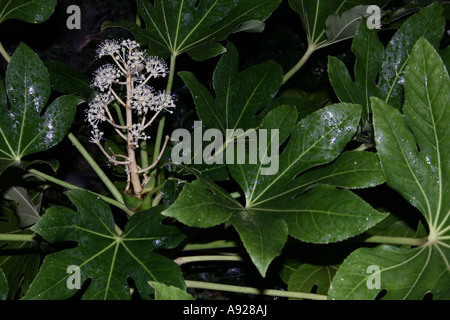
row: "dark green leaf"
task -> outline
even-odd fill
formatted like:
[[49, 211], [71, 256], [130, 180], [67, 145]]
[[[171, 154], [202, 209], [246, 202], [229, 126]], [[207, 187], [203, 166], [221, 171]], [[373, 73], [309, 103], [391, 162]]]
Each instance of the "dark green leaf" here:
[[[290, 220], [295, 214], [289, 210], [301, 212], [304, 208], [300, 201], [283, 198], [279, 194], [283, 192], [287, 184], [300, 173], [312, 167], [329, 162], [336, 158], [356, 131], [360, 117], [361, 107], [357, 105], [341, 104], [327, 107], [316, 112], [301, 120], [295, 127], [295, 112], [292, 107], [284, 106], [278, 107], [267, 114], [258, 128], [270, 128], [279, 129], [279, 142], [281, 143], [287, 139], [294, 127], [294, 132], [280, 158], [280, 171], [272, 175], [261, 175], [261, 165], [241, 164], [228, 165], [233, 178], [240, 184], [246, 197], [246, 206], [234, 205], [234, 200], [228, 195], [216, 191], [218, 187], [204, 179], [187, 185], [175, 203], [169, 209], [170, 215], [191, 226], [206, 227], [229, 221], [237, 231], [251, 259], [260, 272], [264, 276], [271, 261], [281, 253], [291, 228], [294, 224]], [[326, 237], [328, 241], [339, 241], [363, 232], [383, 219], [385, 215], [379, 214], [357, 196], [346, 190], [340, 191], [334, 188], [322, 186], [316, 190], [317, 197], [328, 198], [330, 192], [337, 195], [330, 201], [318, 201], [318, 206], [322, 205], [321, 210], [327, 212], [323, 216], [323, 232], [312, 231], [314, 235], [309, 234], [304, 238], [308, 241], [323, 242]], [[344, 227], [329, 237], [333, 225], [328, 224], [328, 219]], [[333, 207], [342, 195], [348, 202], [337, 209]], [[303, 225], [297, 224], [298, 228], [311, 229], [310, 222], [305, 221]], [[291, 232], [295, 236], [299, 234], [295, 228]], [[197, 211], [192, 210], [191, 206], [196, 206]], [[216, 220], [210, 223], [212, 215]], [[358, 181], [363, 184], [371, 182]], [[196, 173], [197, 178], [202, 177]]]
[[[334, 278], [328, 294], [329, 299], [337, 299], [366, 300], [375, 298], [382, 289], [387, 289], [386, 295], [382, 299], [404, 300], [406, 299], [421, 300], [427, 292], [432, 292], [434, 299], [441, 299], [448, 300], [450, 296], [450, 278], [448, 270], [449, 266], [444, 262], [450, 253], [448, 248], [441, 248], [444, 250], [436, 250], [433, 245], [414, 248], [400, 248], [393, 246], [384, 245], [373, 248], [360, 248], [353, 252], [343, 263]], [[379, 280], [379, 287], [377, 287], [377, 276]]]
[[263, 212], [254, 210], [251, 208], [247, 208], [235, 213], [230, 220], [230, 221], [239, 234], [242, 241], [252, 261], [262, 276], [264, 277], [269, 266], [273, 259], [280, 254], [288, 238], [288, 227], [283, 218], [271, 212]]
[[438, 48], [444, 32], [445, 24], [445, 19], [442, 13], [442, 5], [436, 2], [421, 10], [406, 21], [402, 25], [392, 38], [386, 48], [385, 53], [385, 59], [381, 67], [379, 84], [380, 90], [380, 99], [399, 109], [402, 107], [403, 97], [404, 71], [413, 47], [420, 37], [424, 37], [436, 48]]
[[241, 205], [228, 195], [226, 195], [221, 192], [215, 192], [219, 188], [217, 185], [212, 188], [198, 180], [191, 183], [185, 183], [183, 189], [175, 203], [163, 212], [164, 215], [173, 217], [188, 226], [205, 228], [214, 226], [229, 220], [233, 212], [242, 210]]
[[69, 191], [69, 197], [78, 209], [78, 213], [66, 208], [51, 207], [32, 229], [37, 232], [45, 239], [52, 243], [63, 242], [74, 242], [79, 243], [77, 247], [60, 251], [53, 254], [47, 255], [37, 277], [24, 299], [62, 299], [67, 298], [75, 294], [75, 290], [69, 289], [67, 283], [71, 274], [67, 272], [67, 268], [72, 265], [79, 267], [82, 284], [88, 279], [92, 281], [83, 296], [84, 299], [131, 299], [131, 294], [127, 279], [131, 277], [143, 298], [148, 299], [152, 291], [147, 281], [154, 281], [177, 287], [184, 288], [184, 281], [179, 267], [171, 260], [152, 251], [159, 249], [170, 249], [178, 245], [185, 237], [175, 227], [163, 225], [161, 221], [163, 217], [160, 213], [165, 207], [161, 206], [134, 214], [127, 223], [121, 235], [116, 233], [112, 214], [108, 205], [99, 198], [87, 192], [79, 190]]
[[340, 101], [359, 104], [363, 106], [363, 119], [367, 120], [370, 113], [370, 96], [379, 96], [379, 91], [376, 81], [384, 56], [384, 48], [377, 36], [376, 30], [369, 30], [365, 24], [361, 24], [355, 35], [352, 46], [352, 50], [356, 57], [356, 63], [354, 69], [354, 82], [352, 79], [345, 65], [341, 61], [334, 57], [330, 56], [329, 61], [328, 70], [330, 81]]
[[[22, 43], [15, 52], [12, 57], [6, 73], [5, 83], [7, 96], [10, 104], [9, 110], [6, 101], [5, 88], [0, 80], [0, 157], [1, 163], [0, 174], [8, 165], [19, 164], [24, 156], [51, 148], [62, 140], [69, 129], [75, 116], [77, 102], [74, 95], [62, 96], [58, 98], [46, 107], [50, 94], [50, 81], [47, 69], [37, 55], [28, 47]], [[41, 114], [45, 107], [45, 113]]]
[[72, 68], [68, 65], [60, 61], [54, 60], [48, 60], [44, 62], [44, 63], [49, 72], [52, 85], [53, 89], [61, 93], [68, 94], [74, 94], [81, 97], [85, 101], [89, 100], [89, 99], [94, 93], [89, 83], [89, 79], [82, 73]]
[[226, 39], [228, 35], [239, 30], [242, 25], [254, 20], [263, 21], [277, 8], [281, 1], [275, 0], [250, 1], [246, 0], [219, 1], [215, 0], [185, 0], [179, 1], [155, 0], [153, 5], [149, 0], [137, 0], [138, 11], [145, 23], [145, 30], [132, 23], [128, 22], [115, 23], [111, 22], [105, 23], [103, 27], [118, 26], [127, 29], [133, 33], [139, 42], [149, 45], [151, 53], [166, 57], [172, 55], [177, 56], [183, 53], [187, 53], [196, 60], [204, 60], [218, 55], [225, 52], [225, 48], [218, 42]]
[[348, 151], [343, 153], [332, 163], [309, 171], [299, 176], [288, 185], [284, 194], [289, 195], [299, 194], [317, 184], [327, 184], [335, 187], [353, 189], [373, 187], [384, 183], [385, 179], [376, 153], [353, 151]]
[[[282, 144], [289, 136], [295, 127], [297, 118], [297, 113], [293, 107], [281, 106], [268, 113], [262, 122], [260, 129], [267, 130], [267, 146], [266, 150], [267, 154], [263, 155], [259, 153], [264, 152], [259, 144], [257, 149], [248, 151], [258, 152], [259, 157], [263, 156], [257, 163], [253, 164], [249, 163], [241, 164], [228, 164], [229, 171], [234, 180], [238, 183], [244, 192], [246, 199], [251, 199], [251, 193], [259, 178], [262, 170], [266, 170], [270, 171], [270, 168], [276, 168], [275, 162], [278, 162], [278, 154], [271, 154], [272, 140], [275, 137], [270, 133], [272, 129], [274, 130], [278, 130], [278, 146]], [[263, 162], [267, 157], [271, 157], [271, 163], [267, 164], [263, 164]], [[247, 155], [245, 159], [249, 159]], [[278, 147], [276, 151], [278, 153]]]
[[288, 284], [288, 291], [307, 292], [311, 292], [314, 288], [314, 293], [326, 295], [329, 289], [332, 280], [337, 270], [337, 267], [325, 265], [325, 266], [316, 265], [308, 264], [303, 264], [293, 271], [289, 279]]
[[259, 175], [248, 183], [250, 192], [247, 201], [247, 206], [257, 207], [260, 204], [277, 197], [284, 191], [287, 185], [299, 174], [315, 166], [330, 162], [335, 159], [354, 135], [360, 119], [361, 110], [361, 106], [349, 104], [335, 104], [319, 110], [303, 119], [297, 124], [285, 149], [279, 157], [279, 169], [277, 174], [273, 175]]
[[0, 0], [0, 23], [7, 20], [12, 19], [17, 19], [25, 21], [31, 23], [38, 23], [42, 22], [46, 20], [53, 14], [57, 1], [58, 0]]
[[307, 242], [327, 244], [326, 243], [341, 241], [360, 234], [364, 232], [384, 219], [387, 216], [378, 212], [351, 191], [343, 189], [337, 189], [333, 187], [324, 185], [320, 185], [305, 194], [289, 200], [272, 201], [270, 204], [266, 204], [267, 211], [278, 212], [284, 216], [289, 226], [289, 234], [298, 239]]
[[449, 134], [448, 122], [450, 118], [449, 107], [449, 98], [450, 86], [447, 72], [439, 56], [427, 41], [422, 39], [415, 46], [406, 72], [408, 77], [405, 84], [406, 98], [404, 109], [404, 117], [397, 111], [377, 98], [373, 98], [374, 115], [377, 149], [388, 184], [397, 191], [423, 214], [428, 223], [436, 232], [443, 227], [448, 219], [449, 203], [445, 200], [448, 196], [448, 167], [450, 145], [447, 138]]
[[428, 225], [428, 236], [425, 244], [415, 248], [385, 246], [358, 249], [346, 259], [334, 278], [329, 294], [330, 299], [374, 299], [382, 289], [387, 289], [384, 299], [422, 299], [426, 293], [432, 293], [434, 299], [450, 299], [450, 293], [450, 248], [450, 207], [448, 189], [450, 164], [449, 125], [450, 115], [449, 102], [450, 82], [448, 73], [439, 55], [427, 40], [420, 38], [414, 46], [405, 71], [405, 104], [403, 108], [404, 116], [395, 108], [377, 98], [372, 98], [376, 146], [387, 183], [422, 213]]
[[370, 97], [378, 97], [400, 109], [403, 101], [404, 70], [414, 44], [422, 36], [426, 37], [434, 46], [438, 48], [446, 20], [442, 17], [442, 7], [438, 4], [434, 4], [425, 8], [407, 20], [395, 34], [385, 49], [379, 39], [375, 30], [369, 30], [365, 24], [360, 25], [353, 41], [352, 50], [356, 57], [356, 63], [354, 69], [354, 79], [352, 79], [344, 63], [334, 57], [329, 57], [328, 71], [331, 83], [341, 102], [358, 103], [363, 106], [363, 119], [367, 121], [371, 113], [370, 106]]
[[450, 68], [450, 45], [444, 49], [440, 51], [440, 54], [442, 58], [447, 69], [448, 71]]
[[[282, 84], [283, 73], [281, 67], [273, 61], [269, 61], [238, 72], [238, 54], [236, 48], [230, 42], [227, 47], [227, 53], [220, 60], [214, 72], [213, 83], [215, 90], [216, 96], [215, 100], [209, 91], [196, 79], [192, 73], [186, 72], [179, 72], [180, 76], [190, 89], [196, 106], [197, 112], [205, 128], [217, 128], [225, 135], [227, 129], [241, 129], [246, 130], [252, 128], [257, 128], [262, 118], [255, 115], [260, 111], [274, 98]], [[226, 144], [230, 137], [225, 136]]]

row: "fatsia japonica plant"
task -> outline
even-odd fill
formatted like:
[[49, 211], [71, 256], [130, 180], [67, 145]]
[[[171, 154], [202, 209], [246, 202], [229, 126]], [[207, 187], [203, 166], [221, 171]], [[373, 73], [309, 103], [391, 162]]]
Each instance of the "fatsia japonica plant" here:
[[[449, 111], [450, 104], [448, 4], [428, 1], [409, 5], [407, 1], [289, 0], [199, 0], [136, 0], [131, 19], [111, 16], [82, 43], [88, 52], [88, 70], [81, 70], [36, 50], [24, 41], [0, 46], [5, 68], [0, 81], [0, 299], [174, 299], [181, 300], [204, 299], [269, 298], [326, 300], [331, 299], [450, 299]], [[46, 25], [57, 12], [57, 0], [0, 1], [0, 42], [13, 23]], [[78, 184], [66, 178], [63, 173], [75, 166], [97, 184]], [[107, 3], [112, 14], [117, 2]]]

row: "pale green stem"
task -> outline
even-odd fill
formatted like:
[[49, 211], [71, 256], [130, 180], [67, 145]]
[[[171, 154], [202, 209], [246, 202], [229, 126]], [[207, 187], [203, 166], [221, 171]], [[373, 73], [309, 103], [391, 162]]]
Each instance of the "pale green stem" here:
[[223, 291], [257, 295], [265, 295], [281, 297], [294, 298], [300, 299], [323, 300], [327, 300], [327, 296], [318, 294], [298, 292], [286, 291], [270, 289], [263, 289], [251, 287], [247, 287], [214, 283], [204, 282], [199, 281], [185, 280], [185, 285], [189, 288]]
[[[122, 114], [120, 105], [116, 102], [114, 102], [113, 105], [116, 111], [118, 117], [119, 123], [122, 126], [126, 126], [125, 121]], [[125, 134], [126, 132], [126, 130], [122, 130], [124, 131]]]
[[155, 197], [152, 202], [152, 207], [154, 207], [158, 205], [162, 199], [162, 192], [159, 192]]
[[306, 51], [302, 57], [296, 65], [289, 71], [284, 75], [283, 80], [283, 84], [287, 82], [309, 59], [313, 52], [315, 52], [318, 48], [317, 46], [313, 44], [309, 44], [309, 45]]
[[5, 49], [1, 43], [0, 41], [0, 53], [6, 61], [8, 63], [10, 63], [11, 58], [9, 54], [7, 53]]
[[363, 144], [353, 150], [354, 151], [364, 151], [371, 147], [370, 145], [366, 144], [363, 143]]
[[[140, 148], [140, 160], [141, 168], [145, 168], [149, 167], [148, 147], [147, 141], [148, 140], [142, 140], [140, 143], [139, 150]], [[146, 171], [145, 174], [147, 174], [150, 172]], [[140, 120], [142, 120], [141, 118]]]
[[10, 241], [27, 242], [31, 242], [36, 241], [36, 235], [32, 234], [0, 234], [0, 241]]
[[79, 187], [46, 174], [39, 171], [35, 169], [30, 169], [29, 172], [44, 179], [48, 181], [56, 184], [68, 189], [75, 190], [83, 190], [87, 191], [96, 196], [97, 196], [102, 199], [106, 202], [122, 210], [128, 214], [128, 215], [132, 215], [134, 212], [127, 208], [125, 204], [105, 196]]
[[124, 203], [123, 197], [120, 192], [107, 176], [104, 172], [91, 156], [88, 151], [84, 148], [77, 138], [71, 133], [69, 132], [68, 137], [71, 141], [75, 147], [81, 154], [89, 164], [111, 193], [118, 202]]
[[195, 262], [212, 261], [243, 261], [242, 257], [235, 255], [202, 255], [198, 256], [194, 256], [180, 257], [173, 261], [179, 265]]
[[[146, 140], [142, 140], [140, 143], [140, 154], [141, 168], [146, 168], [149, 166], [147, 144]], [[146, 174], [148, 174], [148, 172], [143, 172]]]
[[380, 236], [372, 236], [364, 240], [364, 242], [369, 243], [390, 244], [397, 245], [401, 245], [420, 246], [426, 244], [427, 240], [427, 238], [414, 238], [402, 237]]
[[166, 92], [171, 92], [174, 78], [177, 54], [172, 54], [170, 58], [169, 75], [166, 90]]
[[141, 26], [142, 22], [141, 24], [141, 19], [138, 11], [136, 14], [136, 16], [135, 21], [136, 25]]
[[[153, 162], [156, 161], [161, 149], [162, 140], [163, 136], [164, 129], [166, 116], [165, 117], [165, 112], [163, 112], [158, 125], [157, 134], [154, 147]], [[170, 60], [169, 73], [168, 80], [166, 88], [166, 93], [171, 93], [174, 78], [176, 62], [177, 55], [173, 53], [171, 56]], [[154, 187], [156, 184], [156, 179], [152, 179], [149, 183], [151, 183], [151, 187]], [[156, 176], [157, 167], [152, 171]]]
[[234, 248], [239, 246], [233, 241], [225, 240], [218, 240], [213, 242], [205, 243], [190, 243], [183, 247], [182, 251], [204, 250], [214, 249], [227, 248]]

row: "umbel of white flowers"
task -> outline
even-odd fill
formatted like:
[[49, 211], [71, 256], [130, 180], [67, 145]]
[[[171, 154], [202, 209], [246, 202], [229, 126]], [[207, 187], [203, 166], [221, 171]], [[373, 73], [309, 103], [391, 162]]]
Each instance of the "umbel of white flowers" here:
[[[147, 55], [136, 41], [127, 39], [122, 41], [114, 40], [106, 40], [99, 47], [97, 51], [97, 58], [108, 57], [112, 58], [112, 63], [107, 63], [94, 72], [92, 85], [101, 92], [88, 103], [89, 108], [86, 113], [86, 120], [92, 129], [90, 142], [97, 144], [112, 165], [124, 165], [127, 176], [127, 192], [132, 184], [134, 193], [139, 196], [148, 180], [145, 172], [156, 166], [167, 144], [167, 137], [159, 156], [153, 164], [146, 168], [140, 168], [136, 162], [135, 149], [139, 147], [140, 141], [150, 139], [144, 132], [164, 109], [169, 112], [175, 107], [174, 98], [171, 94], [164, 91], [158, 92], [147, 84], [151, 78], [166, 77], [168, 73], [168, 68], [165, 62], [157, 57]], [[98, 126], [104, 122], [112, 126], [120, 137], [126, 141], [128, 151], [127, 155], [109, 153], [103, 148], [101, 141], [104, 133]], [[109, 105], [117, 102], [125, 113], [125, 120], [120, 121], [123, 117], [114, 118]], [[120, 98], [120, 89], [126, 87], [126, 94]], [[139, 180], [142, 173], [144, 180]]]

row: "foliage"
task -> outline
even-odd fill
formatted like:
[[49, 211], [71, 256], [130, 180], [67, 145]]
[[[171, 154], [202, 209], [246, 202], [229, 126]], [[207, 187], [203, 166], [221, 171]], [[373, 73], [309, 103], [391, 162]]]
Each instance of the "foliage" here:
[[[197, 1], [136, 0], [136, 21], [105, 21], [101, 28], [106, 41], [90, 50], [92, 56], [112, 58], [111, 63], [96, 69], [91, 86], [89, 75], [52, 56], [46, 59], [23, 41], [9, 53], [0, 43], [0, 51], [8, 66], [0, 84], [0, 299], [133, 299], [178, 300], [209, 299], [217, 291], [220, 299], [249, 298], [254, 294], [301, 299], [450, 299], [449, 126], [450, 81], [448, 73], [449, 37], [445, 29], [450, 5], [427, 0], [413, 6], [397, 1], [265, 0]], [[25, 23], [46, 23], [55, 11], [56, 1], [0, 2], [0, 23], [6, 25], [17, 18]], [[60, 175], [79, 152], [86, 166], [82, 171], [94, 173], [98, 188], [76, 185]], [[379, 29], [367, 23], [373, 16], [373, 5], [381, 10]], [[136, 39], [114, 39], [121, 32]], [[99, 131], [101, 122], [109, 122], [109, 130]], [[259, 52], [249, 49], [253, 38]]]

